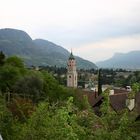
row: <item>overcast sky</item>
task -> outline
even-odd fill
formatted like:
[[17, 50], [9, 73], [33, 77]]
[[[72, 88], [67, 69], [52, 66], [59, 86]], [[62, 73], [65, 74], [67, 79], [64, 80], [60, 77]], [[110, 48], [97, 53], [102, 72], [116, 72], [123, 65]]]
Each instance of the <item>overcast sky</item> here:
[[72, 47], [74, 54], [89, 60], [95, 62], [106, 59], [110, 57], [116, 52], [128, 52], [134, 50], [140, 50], [140, 0], [0, 0], [0, 28], [14, 28], [23, 30], [27, 32], [33, 39], [37, 38], [41, 38], [52, 41], [57, 44], [62, 46], [70, 51]]

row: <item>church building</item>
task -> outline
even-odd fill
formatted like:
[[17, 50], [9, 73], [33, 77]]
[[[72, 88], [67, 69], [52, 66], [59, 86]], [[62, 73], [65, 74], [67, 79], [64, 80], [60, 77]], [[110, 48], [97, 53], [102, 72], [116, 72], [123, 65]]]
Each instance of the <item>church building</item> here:
[[77, 76], [76, 65], [76, 61], [72, 53], [72, 51], [68, 60], [67, 67], [67, 87], [70, 87], [77, 88]]

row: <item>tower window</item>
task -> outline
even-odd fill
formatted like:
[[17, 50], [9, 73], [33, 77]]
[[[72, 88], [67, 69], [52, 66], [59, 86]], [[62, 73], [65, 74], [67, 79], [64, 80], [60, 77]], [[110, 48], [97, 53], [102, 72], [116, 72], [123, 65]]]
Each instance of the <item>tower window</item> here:
[[71, 76], [68, 77], [71, 78]]

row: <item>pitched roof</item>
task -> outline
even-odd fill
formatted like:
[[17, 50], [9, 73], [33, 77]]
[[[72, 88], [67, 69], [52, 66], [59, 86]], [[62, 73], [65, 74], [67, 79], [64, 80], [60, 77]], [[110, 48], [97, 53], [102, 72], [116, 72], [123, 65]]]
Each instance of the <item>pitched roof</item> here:
[[[128, 93], [120, 93], [118, 94], [110, 95], [110, 103], [112, 107], [115, 111], [120, 111], [126, 108], [126, 100], [128, 96]], [[140, 93], [137, 93], [135, 97], [135, 107], [138, 112], [139, 115], [140, 113]]]
[[[125, 93], [119, 93], [112, 95], [109, 96], [110, 100], [110, 104], [112, 107], [116, 112], [119, 111], [120, 111], [126, 108], [126, 100], [128, 96], [128, 92], [123, 92]], [[99, 97], [97, 92], [89, 91], [84, 91], [83, 95], [87, 96], [89, 104], [93, 107], [100, 105], [97, 103], [101, 103], [99, 102], [102, 101], [103, 98], [100, 94]], [[136, 107], [135, 105], [137, 112], [138, 110], [138, 114], [140, 114], [140, 93], [137, 93], [135, 97], [135, 101]]]
[[114, 89], [114, 94], [124, 94], [125, 93], [126, 94], [130, 92], [125, 89]]
[[87, 96], [89, 104], [93, 107], [99, 102], [101, 101], [103, 97], [100, 95], [99, 94], [99, 97], [97, 92], [89, 91], [84, 91], [83, 95]]
[[110, 95], [110, 103], [112, 107], [115, 111], [119, 111], [125, 108], [126, 108], [126, 104], [127, 94], [125, 93], [122, 93], [118, 94]]

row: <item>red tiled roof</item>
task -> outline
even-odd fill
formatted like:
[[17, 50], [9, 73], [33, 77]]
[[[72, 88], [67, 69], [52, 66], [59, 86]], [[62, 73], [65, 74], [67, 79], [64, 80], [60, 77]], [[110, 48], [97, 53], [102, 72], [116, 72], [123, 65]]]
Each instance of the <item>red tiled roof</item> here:
[[[111, 95], [109, 96], [110, 100], [110, 104], [115, 111], [120, 111], [126, 108], [126, 101], [128, 94], [128, 92], [123, 92], [119, 93], [119, 91], [117, 94]], [[102, 101], [103, 98], [100, 94], [99, 97], [97, 92], [89, 91], [85, 91], [84, 90], [83, 95], [87, 96], [89, 104], [93, 107], [95, 107], [95, 105], [101, 101]], [[140, 114], [140, 93], [137, 93], [135, 98], [136, 100], [135, 99], [136, 106], [135, 106], [139, 114]]]
[[99, 97], [97, 92], [89, 91], [84, 91], [83, 95], [86, 96], [87, 96], [89, 104], [93, 107], [103, 98], [101, 95]]
[[[112, 107], [115, 111], [120, 111], [126, 108], [126, 101], [128, 93], [122, 93], [118, 94], [110, 95], [110, 103]], [[139, 114], [140, 114], [140, 93], [137, 93], [135, 97], [135, 102], [136, 106], [135, 106]]]
[[122, 93], [118, 94], [110, 95], [110, 103], [112, 107], [115, 111], [119, 111], [125, 108], [126, 107], [126, 103], [127, 95], [126, 93]]
[[114, 94], [118, 94], [125, 93], [130, 93], [125, 89], [114, 89]]

